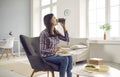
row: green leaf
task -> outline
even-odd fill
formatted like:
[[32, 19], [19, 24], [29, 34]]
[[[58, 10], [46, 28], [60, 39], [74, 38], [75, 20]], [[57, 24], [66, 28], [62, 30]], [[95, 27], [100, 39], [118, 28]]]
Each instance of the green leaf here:
[[105, 31], [109, 31], [111, 28], [110, 24], [106, 23], [105, 24], [100, 26], [100, 29], [103, 29]]

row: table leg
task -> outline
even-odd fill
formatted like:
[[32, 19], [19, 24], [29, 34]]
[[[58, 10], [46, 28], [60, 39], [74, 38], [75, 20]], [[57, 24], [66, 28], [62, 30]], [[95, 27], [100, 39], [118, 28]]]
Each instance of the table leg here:
[[78, 73], [77, 76], [78, 77], [79, 77]]
[[18, 56], [20, 56], [20, 41], [18, 39]]

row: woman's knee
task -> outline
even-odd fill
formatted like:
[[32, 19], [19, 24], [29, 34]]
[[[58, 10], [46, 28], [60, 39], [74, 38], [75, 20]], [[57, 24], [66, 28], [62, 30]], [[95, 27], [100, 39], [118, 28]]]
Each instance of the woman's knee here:
[[68, 56], [69, 59], [72, 59], [72, 56]]
[[69, 62], [69, 60], [67, 56], [62, 56], [61, 61], [67, 63]]
[[68, 71], [72, 69], [73, 65], [73, 63], [72, 56], [68, 56], [69, 61], [68, 66], [68, 70], [67, 68]]
[[72, 56], [68, 56], [69, 62], [71, 62], [72, 64], [73, 60]]

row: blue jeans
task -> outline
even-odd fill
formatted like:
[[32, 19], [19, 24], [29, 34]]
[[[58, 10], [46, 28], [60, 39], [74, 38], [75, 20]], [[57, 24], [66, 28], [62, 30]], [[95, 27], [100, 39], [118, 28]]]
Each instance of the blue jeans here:
[[72, 76], [71, 70], [73, 66], [72, 60], [72, 56], [52, 56], [48, 57], [45, 57], [45, 60], [52, 63], [56, 64], [60, 66], [60, 73], [59, 71], [60, 77], [65, 77], [65, 72], [67, 72], [67, 77], [72, 77]]

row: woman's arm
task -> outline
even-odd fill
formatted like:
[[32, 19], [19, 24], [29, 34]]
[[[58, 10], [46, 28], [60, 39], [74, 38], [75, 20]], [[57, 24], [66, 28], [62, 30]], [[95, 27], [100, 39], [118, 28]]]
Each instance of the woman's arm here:
[[66, 29], [65, 22], [66, 21], [60, 23], [63, 28], [64, 33], [64, 37], [61, 33], [58, 32], [58, 38], [61, 40], [69, 42], [69, 35]]
[[64, 33], [64, 37], [61, 33], [58, 32], [58, 38], [61, 40], [69, 42], [69, 35], [67, 31], [65, 31]]

